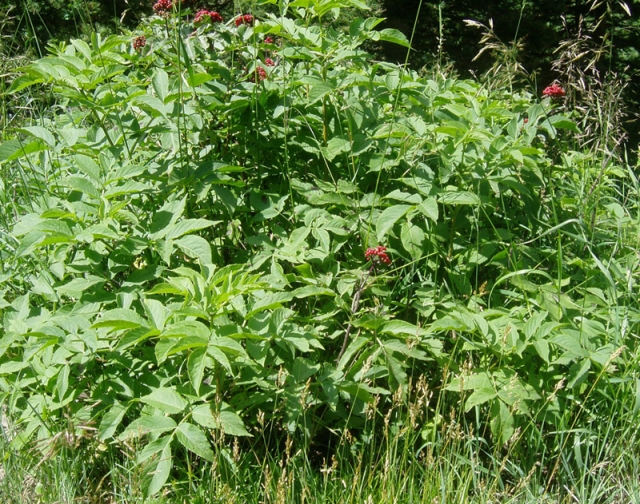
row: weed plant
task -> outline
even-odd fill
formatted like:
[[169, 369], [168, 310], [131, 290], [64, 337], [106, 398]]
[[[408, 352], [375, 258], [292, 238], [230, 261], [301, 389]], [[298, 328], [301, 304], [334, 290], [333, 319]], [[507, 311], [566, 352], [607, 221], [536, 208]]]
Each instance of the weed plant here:
[[[612, 129], [598, 128], [602, 149], [586, 143], [576, 104], [555, 92], [544, 95], [442, 75], [424, 76], [398, 65], [374, 61], [361, 47], [380, 40], [410, 46], [397, 30], [376, 30], [381, 19], [354, 17], [346, 31], [332, 27], [342, 8], [367, 8], [357, 0], [320, 0], [278, 4], [279, 14], [240, 14], [232, 19], [159, 5], [135, 32], [61, 44], [13, 78], [8, 97], [36, 88], [49, 90], [56, 99], [46, 114], [16, 128], [0, 146], [3, 191], [0, 374], [3, 422], [1, 498], [7, 502], [531, 502], [638, 502], [638, 367], [639, 179], [609, 141]], [[592, 96], [605, 109], [604, 94]]]

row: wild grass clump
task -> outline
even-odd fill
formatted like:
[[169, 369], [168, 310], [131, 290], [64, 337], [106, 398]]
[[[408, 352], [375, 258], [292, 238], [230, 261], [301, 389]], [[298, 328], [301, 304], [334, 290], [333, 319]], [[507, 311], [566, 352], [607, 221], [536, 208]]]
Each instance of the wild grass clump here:
[[0, 385], [4, 409], [2, 498], [9, 502], [219, 502], [622, 502], [637, 497], [638, 337], [638, 180], [632, 167], [585, 144], [583, 125], [560, 90], [539, 94], [439, 75], [427, 79], [403, 66], [373, 61], [362, 45], [382, 40], [410, 46], [397, 30], [376, 30], [380, 18], [354, 18], [346, 31], [332, 28], [340, 9], [364, 4], [323, 0], [259, 17], [245, 11], [229, 18], [161, 5], [135, 32], [60, 45], [12, 79], [10, 95], [45, 88], [55, 104], [35, 122], [18, 126], [0, 147], [3, 188]]

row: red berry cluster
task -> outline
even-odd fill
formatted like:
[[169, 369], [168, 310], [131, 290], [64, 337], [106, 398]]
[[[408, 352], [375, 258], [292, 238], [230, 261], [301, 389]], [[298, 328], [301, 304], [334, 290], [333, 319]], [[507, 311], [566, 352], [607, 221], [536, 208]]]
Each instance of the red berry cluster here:
[[172, 1], [170, 0], [159, 0], [153, 5], [153, 9], [157, 14], [162, 15], [167, 14], [172, 8]]
[[[264, 68], [257, 66], [256, 68], [256, 72], [258, 76], [258, 80], [261, 81], [267, 79], [267, 74]], [[255, 73], [250, 79], [251, 82], [255, 82]]]
[[132, 44], [134, 50], [138, 51], [145, 47], [147, 43], [147, 38], [143, 35], [134, 38]]
[[391, 260], [385, 251], [386, 251], [386, 247], [382, 246], [378, 246], [376, 247], [368, 248], [365, 253], [365, 259], [373, 261], [375, 265], [380, 262], [389, 265], [391, 264]]
[[235, 20], [235, 25], [238, 27], [243, 24], [248, 25], [252, 25], [254, 20], [254, 17], [250, 14], [246, 14], [242, 15], [241, 13]]
[[196, 13], [194, 20], [194, 23], [199, 23], [205, 20], [206, 17], [209, 17], [210, 22], [214, 23], [218, 22], [219, 23], [225, 22], [219, 13], [215, 11], [211, 11], [203, 9]]
[[566, 94], [564, 90], [558, 85], [556, 84], [552, 84], [544, 89], [542, 93], [543, 96], [547, 96], [553, 98], [560, 98], [565, 96]]
[[276, 65], [275, 61], [268, 57], [266, 57], [264, 61], [265, 65], [268, 66], [274, 66]]
[[267, 44], [273, 44], [274, 42], [273, 38], [269, 36], [267, 36], [266, 38], [265, 36], [264, 43]]

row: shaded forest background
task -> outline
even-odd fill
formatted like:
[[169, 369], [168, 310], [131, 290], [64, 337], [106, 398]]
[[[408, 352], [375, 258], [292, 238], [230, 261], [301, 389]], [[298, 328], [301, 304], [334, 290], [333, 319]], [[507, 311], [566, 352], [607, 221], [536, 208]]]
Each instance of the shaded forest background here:
[[[594, 66], [601, 76], [612, 72], [626, 82], [625, 100], [628, 105], [624, 126], [629, 135], [628, 147], [635, 152], [639, 143], [640, 88], [640, 0], [604, 0], [598, 1], [570, 0], [538, 0], [534, 2], [522, 0], [449, 0], [445, 2], [432, 0], [367, 0], [375, 13], [386, 18], [385, 27], [400, 29], [412, 42], [413, 48], [407, 62], [416, 69], [438, 65], [448, 66], [464, 78], [474, 75], [480, 77], [497, 61], [495, 51], [487, 51], [477, 58], [483, 31], [466, 24], [464, 20], [474, 20], [488, 26], [492, 20], [493, 33], [509, 51], [501, 56], [518, 62], [524, 71], [521, 85], [532, 86], [539, 90], [562, 76], [552, 66], [558, 58], [558, 48], [563, 41], [580, 39], [585, 49], [600, 51], [602, 55]], [[46, 44], [88, 35], [91, 31], [110, 32], [120, 28], [133, 29], [142, 17], [151, 13], [153, 1], [147, 0], [115, 0], [105, 1], [81, 0], [0, 0], [0, 28], [2, 32], [0, 51], [5, 61], [23, 56], [36, 57], [46, 54]], [[203, 2], [196, 0], [183, 0], [182, 5], [195, 10], [204, 7], [229, 15], [236, 11], [258, 11], [276, 7], [269, 5], [253, 5], [249, 2]], [[378, 58], [402, 63], [408, 58], [404, 48], [390, 44], [372, 48]]]

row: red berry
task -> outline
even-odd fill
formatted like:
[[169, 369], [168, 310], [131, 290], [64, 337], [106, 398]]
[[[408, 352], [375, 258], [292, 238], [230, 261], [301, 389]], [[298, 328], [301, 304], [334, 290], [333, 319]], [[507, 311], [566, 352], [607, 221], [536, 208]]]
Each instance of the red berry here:
[[242, 15], [242, 14], [235, 18], [235, 25], [238, 27], [243, 24], [248, 25], [252, 25], [254, 20], [254, 17], [250, 14], [246, 14]]
[[375, 264], [381, 262], [385, 264], [390, 265], [391, 264], [391, 260], [386, 252], [386, 247], [382, 246], [378, 246], [376, 247], [368, 248], [365, 253], [365, 259], [370, 260]]
[[146, 36], [142, 35], [135, 38], [132, 43], [134, 50], [138, 51], [145, 47], [147, 43]]
[[159, 0], [153, 5], [153, 9], [157, 14], [162, 15], [167, 14], [172, 9], [172, 5], [173, 5], [171, 0]]
[[552, 98], [560, 98], [566, 95], [566, 92], [557, 84], [552, 84], [544, 89], [542, 93], [544, 97], [545, 96], [548, 96]]

